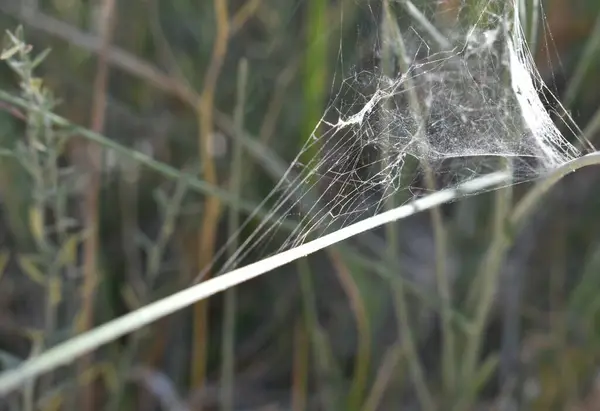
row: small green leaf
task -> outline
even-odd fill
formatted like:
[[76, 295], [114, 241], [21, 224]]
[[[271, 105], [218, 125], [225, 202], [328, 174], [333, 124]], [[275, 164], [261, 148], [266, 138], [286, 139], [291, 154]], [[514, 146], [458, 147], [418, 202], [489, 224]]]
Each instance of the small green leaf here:
[[472, 398], [483, 389], [493, 375], [499, 363], [499, 359], [498, 355], [492, 354], [487, 357], [480, 366], [476, 372], [472, 381], [471, 382], [469, 391]]
[[29, 226], [32, 233], [35, 239], [40, 242], [44, 240], [44, 226], [42, 212], [36, 207], [31, 207], [29, 210]]
[[35, 69], [38, 65], [42, 63], [49, 54], [51, 52], [51, 48], [47, 48], [37, 56], [34, 60], [31, 65], [31, 70]]
[[34, 261], [34, 256], [26, 255], [20, 255], [17, 257], [17, 261], [20, 267], [27, 276], [33, 281], [39, 283], [37, 284], [45, 285], [46, 281], [43, 272], [39, 269]]
[[80, 234], [75, 234], [68, 237], [66, 241], [62, 244], [61, 248], [58, 254], [58, 260], [59, 266], [64, 266], [76, 263], [77, 255], [77, 247], [81, 242], [84, 236]]
[[139, 308], [143, 305], [134, 288], [127, 284], [121, 288], [121, 294], [127, 306], [130, 310], [134, 310]]
[[6, 50], [4, 50], [0, 56], [0, 60], [7, 60], [9, 59], [19, 52], [20, 48], [21, 48], [20, 45], [16, 45]]
[[48, 291], [50, 303], [55, 308], [62, 300], [62, 284], [59, 278], [52, 278], [49, 283]]
[[22, 43], [22, 42], [19, 37], [22, 32], [21, 28], [23, 27], [19, 26], [16, 31], [17, 35], [15, 35], [11, 32], [7, 30], [6, 32], [13, 44], [16, 45], [20, 46]]
[[32, 77], [29, 82], [29, 86], [35, 93], [40, 94], [43, 92], [43, 79], [36, 77]]
[[1, 251], [0, 252], [0, 280], [1, 280], [4, 273], [10, 257], [9, 252], [5, 250]]

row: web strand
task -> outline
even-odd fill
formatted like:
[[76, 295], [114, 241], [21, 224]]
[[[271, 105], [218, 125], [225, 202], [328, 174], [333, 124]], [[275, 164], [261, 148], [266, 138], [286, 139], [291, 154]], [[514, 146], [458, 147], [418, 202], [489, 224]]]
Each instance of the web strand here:
[[[0, 396], [10, 392], [29, 380], [50, 371], [150, 323], [225, 290], [364, 232], [461, 198], [491, 190], [499, 186], [524, 182], [549, 176], [550, 185], [541, 185], [540, 194], [565, 174], [580, 167], [600, 163], [600, 154], [583, 156], [558, 127], [539, 97], [541, 91], [548, 91], [536, 69], [522, 29], [516, 0], [504, 7], [504, 0], [489, 0], [476, 10], [459, 9], [455, 20], [438, 25], [431, 23], [442, 19], [436, 12], [437, 2], [429, 2], [429, 10], [418, 10], [409, 0], [397, 0], [415, 24], [401, 26], [394, 14], [386, 17], [399, 26], [394, 35], [400, 36], [405, 53], [396, 53], [392, 59], [410, 57], [405, 71], [397, 63], [392, 73], [383, 73], [381, 56], [375, 53], [373, 68], [353, 68], [353, 74], [346, 77], [320, 122], [277, 185], [239, 230], [239, 234], [254, 221], [257, 215], [265, 216], [232, 256], [219, 270], [220, 275], [118, 318], [55, 347], [0, 376]], [[420, 167], [408, 168], [407, 163], [425, 164], [432, 169], [441, 189], [428, 194], [419, 180], [424, 176]], [[404, 204], [382, 213], [382, 204], [391, 196], [401, 197]], [[377, 42], [397, 51], [400, 38], [382, 36]], [[558, 119], [567, 131], [578, 130], [568, 115]], [[241, 266], [252, 253], [258, 262]], [[511, 159], [510, 173], [503, 167], [503, 159]], [[215, 259], [228, 249], [228, 242]]]

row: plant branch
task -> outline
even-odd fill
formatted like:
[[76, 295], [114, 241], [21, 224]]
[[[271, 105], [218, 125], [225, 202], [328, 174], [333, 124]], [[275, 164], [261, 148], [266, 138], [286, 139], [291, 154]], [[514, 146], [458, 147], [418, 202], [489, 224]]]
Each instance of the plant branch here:
[[[0, 99], [19, 107], [23, 108], [27, 108], [33, 111], [43, 112], [47, 119], [57, 126], [62, 127], [71, 132], [71, 134], [102, 145], [106, 149], [111, 149], [118, 153], [150, 168], [166, 177], [177, 180], [182, 179], [188, 184], [191, 189], [206, 195], [212, 195], [217, 197], [228, 204], [228, 206], [233, 207], [238, 210], [262, 218], [268, 218], [268, 213], [258, 210], [259, 204], [249, 202], [242, 200], [236, 201], [236, 197], [232, 195], [226, 190], [211, 185], [195, 177], [189, 173], [183, 172], [169, 165], [156, 160], [149, 156], [120, 144], [114, 140], [85, 128], [74, 124], [65, 118], [50, 112], [40, 107], [28, 107], [27, 101], [19, 97], [16, 97], [0, 89]], [[292, 230], [296, 227], [294, 224], [284, 222], [283, 227]]]
[[363, 400], [363, 393], [366, 387], [369, 370], [371, 351], [371, 340], [369, 320], [365, 303], [358, 286], [344, 262], [340, 254], [336, 250], [332, 249], [328, 253], [335, 269], [337, 275], [346, 295], [349, 300], [352, 311], [356, 321], [358, 344], [353, 374], [353, 380], [350, 389], [347, 405], [349, 411], [353, 410], [360, 411]]
[[[84, 211], [85, 227], [88, 232], [84, 244], [83, 279], [83, 301], [82, 314], [79, 332], [85, 331], [93, 327], [93, 317], [96, 285], [98, 281], [97, 275], [98, 257], [98, 211], [102, 157], [101, 146], [89, 141], [84, 146], [83, 158], [75, 158], [84, 163], [80, 164], [87, 172], [88, 181], [84, 197]], [[93, 96], [91, 118], [91, 130], [100, 134], [104, 128], [109, 68], [106, 56], [111, 42], [115, 24], [115, 0], [104, 0], [102, 4], [102, 13], [100, 20], [102, 42], [97, 64], [97, 70], [93, 86]], [[91, 410], [95, 409], [94, 390], [93, 384], [89, 384], [82, 398], [82, 409]], [[90, 368], [93, 360], [91, 357], [83, 359], [81, 373]]]
[[[215, 16], [217, 24], [217, 31], [213, 49], [212, 58], [204, 80], [203, 90], [196, 105], [199, 127], [198, 143], [200, 160], [203, 168], [203, 179], [212, 186], [219, 186], [213, 156], [214, 133], [213, 126], [214, 96], [217, 83], [227, 50], [229, 37], [229, 17], [227, 7], [227, 0], [214, 0]], [[191, 380], [192, 386], [202, 390], [204, 385], [207, 362], [208, 326], [208, 301], [200, 301], [194, 308], [194, 342], [192, 350], [192, 371]], [[205, 199], [203, 210], [202, 223], [199, 235], [198, 266], [196, 271], [201, 271], [210, 266], [214, 256], [217, 227], [221, 210], [221, 204], [219, 198], [215, 196], [210, 196]]]
[[[407, 204], [366, 219], [309, 242], [193, 286], [120, 317], [48, 350], [39, 356], [24, 362], [16, 369], [0, 374], [0, 395], [5, 395], [31, 379], [62, 365], [70, 363], [79, 357], [101, 346], [166, 316], [174, 313], [199, 301], [264, 274], [268, 272], [350, 238], [359, 234], [432, 208], [468, 195], [476, 194], [502, 184], [510, 178], [509, 174], [502, 172], [486, 175], [462, 184], [455, 188], [442, 190], [419, 199]], [[569, 162], [570, 172], [590, 164], [600, 164], [600, 153]]]
[[[510, 173], [498, 172], [477, 178], [451, 189], [442, 190], [378, 215], [371, 217], [309, 242], [196, 285], [162, 299], [71, 339], [48, 350], [36, 357], [23, 362], [18, 368], [0, 374], [0, 395], [6, 395], [31, 379], [66, 364], [95, 349], [157, 320], [187, 307], [201, 300], [260, 276], [277, 268], [302, 258], [359, 234], [432, 208], [458, 199], [466, 195], [477, 194], [512, 180]], [[565, 176], [582, 168], [595, 165], [600, 167], [600, 152], [595, 152], [573, 160], [558, 168], [543, 180], [518, 203], [509, 221], [512, 227], [517, 227], [523, 224], [524, 220], [535, 208], [545, 193]]]
[[[442, 353], [442, 367], [443, 381], [445, 393], [449, 395], [453, 392], [456, 381], [455, 349], [454, 334], [452, 326], [452, 295], [446, 267], [447, 257], [447, 233], [440, 208], [432, 208], [430, 213], [435, 243], [435, 263], [436, 283], [443, 307], [441, 312], [443, 340]], [[404, 87], [408, 95], [407, 99], [417, 126], [416, 137], [424, 150], [429, 152], [430, 146], [426, 133], [426, 122], [425, 113], [414, 83], [411, 78], [407, 75]], [[410, 73], [410, 64], [404, 40], [397, 24], [390, 24], [397, 47], [398, 61], [402, 73]], [[434, 171], [424, 155], [421, 163], [424, 170], [426, 188], [435, 193], [436, 185]], [[420, 13], [409, 0], [401, 3], [407, 7], [412, 17], [417, 19], [423, 24], [432, 26], [424, 16], [419, 17], [414, 13]], [[391, 11], [388, 11], [388, 18], [392, 18]], [[450, 45], [442, 45], [448, 49]]]
[[[234, 407], [235, 350], [236, 318], [237, 297], [235, 288], [226, 291], [224, 301], [222, 357], [221, 380], [221, 410], [226, 411], [233, 411]], [[243, 128], [247, 81], [248, 77], [248, 60], [242, 59], [239, 64], [238, 69], [237, 100], [234, 117], [236, 127], [239, 131]], [[242, 189], [243, 178], [242, 167], [243, 156], [242, 148], [238, 138], [233, 143], [233, 150], [230, 175], [230, 191], [239, 197]], [[240, 225], [238, 212], [230, 207], [228, 218], [229, 238], [236, 238], [236, 231]], [[230, 257], [234, 255], [238, 247], [238, 241], [234, 240], [230, 245], [228, 252]]]

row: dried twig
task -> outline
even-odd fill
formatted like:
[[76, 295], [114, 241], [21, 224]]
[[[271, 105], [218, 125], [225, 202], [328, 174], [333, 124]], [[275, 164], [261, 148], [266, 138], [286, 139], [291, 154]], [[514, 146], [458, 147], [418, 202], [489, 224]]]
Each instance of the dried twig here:
[[[352, 237], [388, 223], [399, 220], [470, 194], [475, 194], [492, 188], [507, 181], [510, 177], [507, 173], [500, 172], [483, 176], [469, 181], [453, 189], [442, 190], [386, 212], [371, 217], [296, 247], [193, 286], [120, 317], [57, 346], [34, 358], [25, 362], [16, 369], [0, 374], [0, 395], [5, 395], [31, 379], [70, 362], [83, 355], [126, 334], [211, 296], [264, 274], [277, 268]], [[555, 172], [562, 176], [583, 167], [600, 163], [600, 153], [588, 155], [570, 162]], [[537, 191], [535, 195], [539, 197], [543, 192]]]
[[[229, 37], [229, 18], [226, 0], [214, 0], [215, 16], [217, 23], [217, 32], [211, 61], [204, 80], [203, 90], [196, 107], [199, 123], [199, 155], [203, 170], [204, 181], [214, 186], [218, 185], [217, 176], [212, 154], [213, 136], [213, 116], [214, 96], [217, 83], [227, 50]], [[206, 355], [208, 338], [207, 334], [208, 330], [208, 301], [201, 301], [194, 308], [194, 339], [192, 357], [192, 386], [200, 389], [204, 386], [207, 359]], [[198, 272], [210, 265], [214, 256], [217, 227], [221, 210], [220, 200], [216, 197], [207, 197], [204, 203], [202, 225], [199, 233]]]
[[[95, 289], [97, 284], [98, 236], [98, 207], [100, 184], [100, 173], [102, 157], [101, 147], [88, 141], [84, 146], [85, 150], [79, 158], [74, 159], [87, 170], [87, 178], [89, 179], [84, 196], [84, 214], [85, 226], [89, 233], [84, 244], [84, 253], [83, 272], [84, 276], [83, 293], [83, 303], [80, 327], [80, 332], [90, 329], [93, 325], [93, 311]], [[98, 133], [102, 132], [104, 127], [107, 86], [109, 67], [107, 61], [107, 54], [113, 34], [115, 21], [115, 0], [104, 0], [102, 6], [102, 13], [100, 22], [102, 43], [97, 64], [97, 70], [93, 88], [93, 97], [91, 117], [91, 130]], [[82, 397], [82, 410], [95, 410], [94, 389], [93, 385], [89, 384]], [[83, 359], [81, 373], [90, 368], [92, 360], [91, 356]]]

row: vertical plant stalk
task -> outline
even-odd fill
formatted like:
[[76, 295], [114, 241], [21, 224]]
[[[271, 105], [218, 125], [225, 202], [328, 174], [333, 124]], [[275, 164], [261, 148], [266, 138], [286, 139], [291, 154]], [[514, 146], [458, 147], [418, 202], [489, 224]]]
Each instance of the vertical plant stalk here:
[[359, 289], [352, 275], [344, 263], [340, 254], [334, 249], [330, 249], [328, 252], [343, 289], [349, 300], [357, 325], [358, 345], [353, 374], [353, 379], [347, 401], [347, 408], [349, 411], [360, 410], [364, 399], [364, 392], [366, 388], [369, 371], [371, 352], [371, 331], [367, 311]]
[[[143, 292], [140, 296], [140, 304], [148, 304], [151, 299], [150, 291], [154, 288], [157, 279], [159, 275], [164, 255], [175, 230], [176, 222], [181, 210], [184, 199], [188, 189], [188, 185], [184, 179], [180, 179], [169, 197], [163, 212], [163, 221], [156, 240], [148, 251], [145, 267], [145, 282]], [[125, 351], [119, 356], [119, 363], [115, 371], [116, 388], [112, 391], [108, 409], [118, 409], [124, 405], [126, 382], [131, 375], [136, 356], [140, 350], [140, 346], [144, 343], [144, 336], [142, 332], [134, 332], [129, 340]], [[169, 325], [164, 317], [154, 328], [166, 329]], [[160, 338], [158, 346], [164, 349], [164, 342], [166, 338]], [[152, 359], [146, 362], [152, 363]]]
[[[500, 267], [506, 255], [510, 242], [507, 234], [511, 233], [514, 238], [526, 224], [526, 220], [539, 205], [545, 194], [567, 175], [581, 168], [594, 165], [600, 167], [600, 151], [580, 158], [560, 167], [533, 187], [511, 210], [507, 210], [509, 217], [505, 219], [500, 218], [505, 212], [506, 202], [500, 196], [496, 196], [496, 211], [495, 232], [498, 233], [490, 246], [487, 254], [481, 265], [481, 272], [489, 276], [495, 275], [495, 271]], [[487, 281], [489, 288], [483, 290], [479, 308], [477, 310], [478, 316], [471, 327], [471, 333], [473, 339], [481, 340], [482, 321], [485, 326], [485, 319], [493, 301], [493, 290], [489, 285], [491, 281]], [[466, 357], [463, 362], [466, 370], [473, 374], [479, 355], [478, 342], [476, 343], [467, 343]], [[468, 402], [468, 398], [463, 398], [463, 405]], [[456, 410], [462, 410], [460, 403]]]
[[[221, 382], [221, 411], [233, 411], [234, 407], [235, 350], [236, 322], [236, 288], [225, 291], [224, 299], [223, 330]], [[238, 75], [237, 100], [234, 117], [235, 128], [238, 132], [242, 132], [244, 120], [244, 112], [248, 74], [248, 63], [246, 59], [242, 59], [239, 64]], [[242, 180], [242, 145], [236, 137], [233, 141], [233, 153], [231, 163], [230, 191], [238, 200], [241, 196]], [[229, 208], [228, 222], [229, 232], [229, 237], [234, 239], [231, 243], [228, 251], [229, 257], [233, 257], [238, 247], [236, 232], [240, 224], [240, 214], [233, 208]]]
[[[499, 371], [501, 383], [505, 392], [505, 399], [519, 401], [519, 391], [523, 391], [518, 387], [520, 355], [521, 325], [522, 295], [523, 284], [527, 280], [513, 269], [505, 274], [506, 279], [510, 285], [510, 289], [505, 290], [502, 300], [502, 334]], [[531, 0], [531, 18], [519, 21], [527, 21], [528, 25], [525, 29], [529, 35], [527, 39], [532, 55], [536, 54], [538, 37], [541, 6], [539, 0]], [[505, 207], [496, 207], [497, 210], [510, 212], [514, 195], [512, 185], [508, 185], [495, 194], [504, 197], [496, 200], [506, 202]], [[506, 22], [504, 36], [508, 39], [511, 32], [509, 22], [513, 20], [508, 9], [504, 13]], [[506, 87], [510, 90], [511, 76], [510, 70], [505, 69], [504, 80]], [[512, 174], [513, 163], [509, 158], [504, 160], [506, 169]], [[504, 215], [505, 225], [507, 224], [510, 214]], [[507, 235], [505, 232], [496, 232], [495, 236]], [[508, 246], [515, 239], [507, 238]], [[505, 44], [503, 52], [504, 56], [508, 54]], [[499, 280], [495, 280], [496, 284], [494, 287], [498, 287]], [[518, 30], [521, 28], [514, 26], [512, 30]], [[509, 65], [510, 61], [505, 61], [505, 67]], [[499, 250], [504, 254], [507, 250]], [[482, 364], [479, 368], [481, 369], [486, 365]], [[514, 9], [513, 14], [518, 12]], [[515, 14], [515, 18], [520, 15]], [[509, 56], [504, 59], [509, 60]]]
[[334, 358], [332, 352], [330, 343], [325, 332], [319, 323], [317, 305], [309, 262], [306, 259], [298, 260], [299, 279], [303, 305], [303, 315], [312, 350], [312, 356], [316, 367], [317, 381], [321, 403], [324, 410], [335, 410], [342, 409], [340, 399], [337, 391], [341, 376], [339, 370], [334, 362]]
[[[328, 37], [326, 33], [330, 30], [327, 19], [328, 11], [328, 2], [321, 0], [308, 0], [307, 5], [307, 41], [304, 70], [304, 119], [302, 131], [302, 139], [300, 147], [304, 144], [304, 137], [319, 132], [313, 128], [319, 123], [323, 112], [323, 107], [326, 91], [328, 51]], [[300, 159], [309, 165], [319, 151], [319, 144], [314, 144], [310, 149], [305, 151]]]
[[[204, 80], [203, 89], [196, 107], [199, 124], [198, 146], [204, 181], [213, 187], [218, 185], [216, 170], [212, 156], [213, 128], [214, 95], [220, 73], [228, 47], [229, 33], [229, 20], [227, 4], [227, 0], [214, 0], [214, 5], [217, 30], [211, 61]], [[192, 360], [191, 381], [193, 387], [200, 389], [204, 387], [207, 362], [208, 326], [208, 300], [203, 300], [194, 305]], [[198, 240], [198, 272], [210, 265], [214, 254], [217, 229], [221, 206], [219, 198], [215, 196], [208, 196], [204, 203], [202, 223]], [[205, 277], [210, 278], [210, 273]]]
[[[584, 130], [583, 130], [581, 142], [582, 140], [591, 144], [591, 140], [595, 137], [597, 137], [597, 135], [600, 131], [600, 108], [594, 113], [591, 119], [587, 124]], [[578, 146], [580, 149], [582, 144], [580, 143]]]
[[307, 401], [307, 392], [309, 353], [309, 342], [307, 336], [306, 325], [301, 322], [295, 325], [294, 340], [293, 373], [292, 377], [293, 381], [292, 385], [292, 411], [306, 411]]
[[[468, 385], [476, 383], [476, 376], [478, 372], [478, 365], [488, 319], [494, 301], [494, 297], [497, 290], [502, 263], [513, 238], [508, 235], [507, 227], [512, 207], [513, 193], [512, 185], [508, 184], [494, 192], [494, 208], [492, 238], [489, 246], [482, 260], [470, 294], [476, 297], [476, 303], [473, 309], [474, 318], [472, 322], [471, 329], [467, 336], [463, 358], [462, 380], [464, 385], [455, 409], [459, 411], [471, 405], [474, 400], [473, 396], [478, 394]], [[502, 35], [503, 44], [501, 52], [502, 62], [502, 81], [505, 91], [502, 96], [503, 106], [508, 107], [508, 98], [506, 93], [511, 89], [511, 79], [508, 43], [511, 33], [510, 21], [511, 21], [509, 6], [505, 5], [503, 12], [504, 17]], [[500, 159], [501, 166], [512, 176], [513, 171], [511, 159]], [[514, 323], [517, 329], [513, 334], [518, 335], [518, 323]], [[511, 121], [506, 114], [504, 121]], [[518, 9], [512, 11], [518, 14]], [[507, 109], [505, 113], [510, 113]]]
[[401, 4], [405, 11], [431, 38], [437, 46], [440, 49], [444, 51], [451, 49], [451, 44], [447, 39], [428, 19], [414, 4], [411, 0], [394, 0]]
[[[0, 374], [0, 395], [5, 395], [17, 389], [24, 383], [62, 365], [68, 364], [90, 352], [125, 335], [159, 319], [188, 307], [201, 300], [260, 276], [283, 265], [298, 261], [303, 274], [307, 274], [307, 269], [301, 264], [307, 256], [364, 232], [418, 213], [433, 207], [459, 199], [471, 194], [477, 194], [510, 180], [506, 173], [497, 172], [465, 182], [454, 189], [447, 189], [434, 193], [392, 210], [368, 218], [288, 250], [178, 292], [106, 323], [43, 352], [39, 356], [23, 362], [19, 367]], [[600, 151], [570, 161], [555, 169], [523, 197], [516, 206], [508, 222], [508, 230], [516, 232], [524, 225], [525, 220], [541, 201], [546, 193], [565, 176], [582, 168], [600, 165]], [[301, 275], [301, 280], [309, 276]], [[307, 285], [302, 281], [301, 286]]]
[[589, 36], [583, 51], [582, 55], [579, 59], [575, 69], [567, 85], [563, 104], [567, 109], [571, 108], [577, 97], [580, 93], [582, 87], [586, 76], [595, 63], [597, 56], [600, 51], [600, 13], [597, 18], [593, 29]]
[[[478, 291], [479, 299], [474, 310], [475, 316], [466, 342], [463, 359], [462, 380], [466, 384], [473, 382], [473, 378], [477, 371], [477, 367], [488, 316], [494, 300], [494, 294], [497, 288], [498, 274], [510, 242], [507, 231], [507, 218], [510, 212], [512, 190], [503, 187], [495, 196], [493, 238], [486, 254], [482, 260], [477, 274], [482, 280], [478, 282], [480, 287]], [[459, 411], [467, 408], [472, 401], [471, 394], [476, 394], [466, 385], [455, 409]]]
[[539, 29], [540, 15], [541, 7], [540, 0], [531, 0], [531, 18], [527, 21], [529, 21], [528, 34], [529, 34], [528, 38], [529, 48], [534, 56], [538, 46], [539, 33]]
[[[441, 212], [438, 206], [430, 210], [435, 244], [435, 264], [436, 282], [442, 305], [441, 311], [443, 344], [442, 349], [442, 377], [445, 395], [453, 395], [457, 380], [455, 358], [456, 353], [455, 346], [454, 331], [452, 327], [452, 297], [446, 268], [447, 252], [447, 236]], [[416, 132], [425, 151], [429, 149], [426, 133], [425, 115], [415, 86], [408, 75], [405, 80], [405, 87], [408, 97], [408, 102], [418, 128]], [[410, 63], [402, 34], [396, 24], [390, 24], [397, 50], [400, 70], [405, 74], [409, 73]], [[425, 156], [421, 162], [424, 172], [426, 189], [436, 192], [435, 176], [432, 169]], [[388, 5], [388, 16], [392, 16]], [[413, 4], [407, 1], [402, 4]]]
[[[420, 360], [410, 319], [409, 309], [407, 303], [407, 294], [404, 288], [404, 281], [392, 281], [391, 288], [397, 323], [398, 335], [398, 343], [406, 352], [408, 364], [408, 371], [415, 388], [417, 398], [424, 410], [430, 411], [435, 409], [433, 400], [427, 384], [424, 371]], [[384, 75], [392, 77], [396, 74], [393, 60], [398, 51], [403, 54], [404, 46], [400, 33], [388, 0], [384, 0], [382, 20], [382, 37], [385, 44], [391, 44], [383, 49], [382, 66], [385, 71]], [[385, 226], [386, 234], [386, 260], [392, 270], [398, 272], [397, 255], [397, 224], [389, 224]], [[396, 207], [396, 195], [390, 195], [386, 204], [386, 209], [390, 210]], [[405, 74], [408, 70], [405, 56], [401, 55], [399, 59], [399, 67]], [[408, 173], [408, 164], [401, 168]], [[386, 169], [389, 165], [386, 160], [383, 165]], [[409, 84], [407, 88], [411, 90], [414, 88]], [[399, 177], [408, 180], [403, 175]], [[401, 276], [401, 272], [396, 274]]]
[[380, 407], [381, 401], [391, 380], [392, 380], [397, 367], [401, 361], [402, 357], [406, 354], [404, 347], [400, 343], [396, 343], [389, 348], [388, 348], [382, 360], [371, 390], [366, 400], [362, 411], [377, 411]]
[[410, 322], [410, 317], [406, 297], [406, 293], [401, 281], [393, 281], [391, 285], [394, 299], [394, 306], [396, 313], [397, 323], [397, 327], [400, 334], [399, 339], [406, 354], [410, 376], [414, 385], [417, 398], [421, 406], [424, 411], [432, 411], [436, 410], [435, 402], [427, 385], [425, 372], [421, 363], [415, 341], [416, 341]]
[[[97, 277], [98, 247], [98, 209], [101, 161], [102, 155], [100, 146], [89, 143], [84, 146], [86, 150], [84, 155], [87, 166], [87, 176], [88, 180], [84, 201], [84, 215], [85, 225], [88, 235], [84, 243], [83, 279], [83, 294], [82, 319], [80, 332], [90, 329], [93, 324], [93, 310], [95, 289], [98, 281]], [[93, 86], [94, 91], [91, 115], [91, 130], [99, 134], [103, 131], [105, 119], [106, 93], [109, 70], [107, 62], [107, 55], [115, 25], [115, 0], [103, 0], [100, 26], [102, 41], [102, 47], [98, 57], [96, 77]], [[94, 390], [91, 381], [82, 396], [82, 409], [87, 411], [95, 409]], [[93, 362], [91, 353], [88, 357], [82, 359], [80, 375], [83, 375]]]
[[138, 252], [138, 245], [130, 239], [135, 238], [138, 228], [139, 174], [139, 164], [127, 159], [126, 166], [121, 172], [121, 177], [118, 182], [118, 203], [121, 208], [122, 224], [120, 232], [123, 245], [125, 258], [126, 276], [132, 288], [138, 296], [146, 295], [148, 291], [142, 276], [143, 270], [140, 258]]

